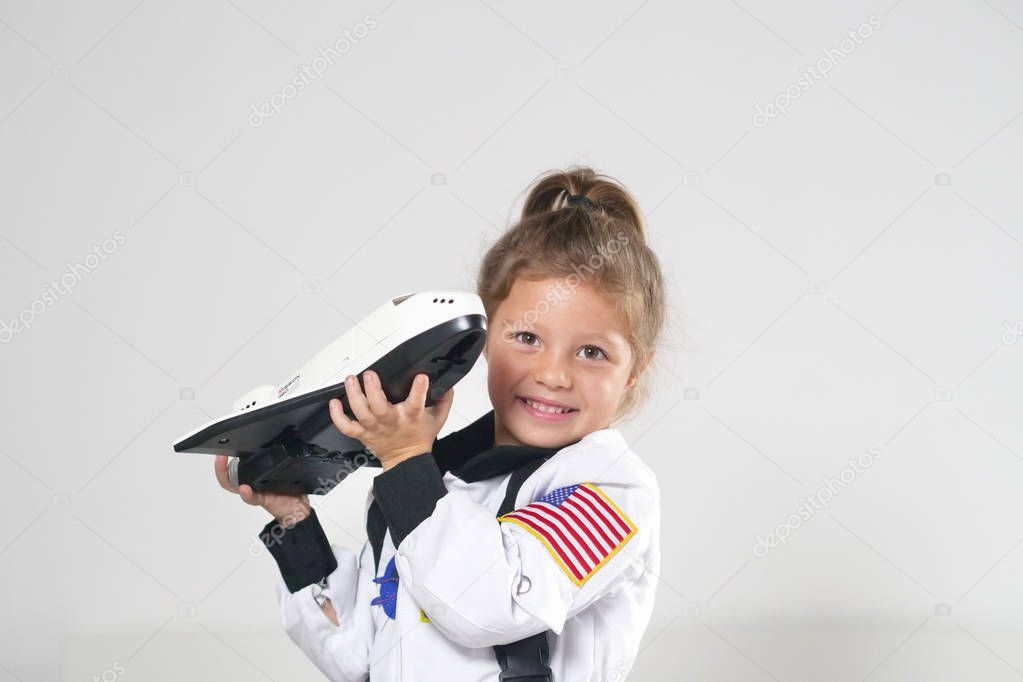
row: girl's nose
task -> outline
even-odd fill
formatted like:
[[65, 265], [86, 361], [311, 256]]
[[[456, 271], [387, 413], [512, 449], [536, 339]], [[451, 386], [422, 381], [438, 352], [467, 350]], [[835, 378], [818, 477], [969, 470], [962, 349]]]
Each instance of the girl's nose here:
[[538, 383], [551, 387], [567, 387], [571, 385], [571, 382], [567, 372], [561, 364], [561, 363], [555, 360], [546, 362], [542, 360], [538, 362], [534, 372], [534, 380]]

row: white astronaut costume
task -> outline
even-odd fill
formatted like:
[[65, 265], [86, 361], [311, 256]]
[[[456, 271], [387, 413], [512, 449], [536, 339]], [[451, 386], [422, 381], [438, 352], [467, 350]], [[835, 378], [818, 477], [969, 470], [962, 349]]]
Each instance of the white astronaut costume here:
[[[286, 530], [271, 520], [261, 537], [282, 570], [277, 591], [285, 631], [324, 674], [335, 682], [362, 680], [420, 682], [505, 679], [497, 652], [504, 645], [551, 630], [548, 666], [554, 682], [599, 682], [626, 679], [651, 616], [660, 568], [660, 498], [656, 478], [615, 428], [600, 429], [560, 449], [494, 445], [494, 410], [472, 424], [435, 441], [432, 451], [409, 459], [376, 476], [366, 501], [368, 539], [359, 553], [328, 543], [315, 513]], [[340, 622], [336, 627], [322, 611], [317, 598], [328, 596]], [[517, 483], [518, 494], [505, 500], [505, 492]], [[497, 518], [501, 507], [514, 509]]]

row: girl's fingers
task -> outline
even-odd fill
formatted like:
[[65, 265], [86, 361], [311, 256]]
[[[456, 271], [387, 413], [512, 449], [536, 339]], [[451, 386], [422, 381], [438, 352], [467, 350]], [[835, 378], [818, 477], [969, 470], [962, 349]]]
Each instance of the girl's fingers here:
[[[350, 419], [344, 412], [342, 404], [340, 400], [335, 398], [329, 401], [329, 413], [332, 421], [338, 430], [345, 435], [354, 438], [356, 437], [356, 428], [357, 424]], [[351, 399], [349, 394], [349, 401]]]
[[359, 384], [357, 376], [351, 375], [345, 381], [346, 392], [350, 406], [356, 418], [356, 420], [364, 424], [372, 423], [373, 417], [365, 396]]
[[251, 497], [253, 496], [253, 492], [250, 486], [246, 484], [239, 485], [238, 492], [239, 496], [246, 502], [251, 504]]
[[424, 409], [429, 387], [429, 380], [428, 375], [420, 373], [415, 376], [413, 382], [407, 401], [407, 406], [410, 413], [415, 414], [419, 413]]
[[434, 416], [438, 419], [441, 424], [445, 423], [452, 407], [454, 394], [453, 387], [448, 389], [435, 403], [433, 409]]
[[390, 403], [383, 391], [378, 375], [374, 372], [370, 371], [363, 372], [363, 378], [366, 389], [366, 394], [371, 411], [378, 417], [382, 417], [387, 414], [390, 409]]
[[452, 386], [439, 398], [435, 401], [434, 406], [443, 406], [446, 410], [453, 402], [454, 391]]
[[239, 485], [239, 494], [243, 501], [254, 506], [264, 506], [265, 494], [255, 492], [248, 484]]
[[216, 455], [214, 465], [216, 477], [222, 488], [231, 492], [237, 492], [237, 489], [231, 485], [228, 473], [228, 457], [225, 455]]

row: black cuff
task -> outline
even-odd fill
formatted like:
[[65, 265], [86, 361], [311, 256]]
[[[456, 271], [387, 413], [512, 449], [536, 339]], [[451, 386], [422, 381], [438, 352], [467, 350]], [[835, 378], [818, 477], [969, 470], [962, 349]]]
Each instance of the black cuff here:
[[373, 492], [390, 530], [393, 545], [396, 549], [405, 537], [410, 533], [424, 520], [432, 515], [437, 501], [448, 493], [434, 457], [427, 453], [407, 459], [373, 478]]
[[290, 592], [295, 592], [326, 577], [336, 569], [338, 565], [328, 540], [319, 522], [314, 509], [310, 509], [309, 515], [294, 525], [286, 528], [274, 520], [268, 523], [261, 532], [260, 538], [275, 560], [279, 568], [283, 579]]

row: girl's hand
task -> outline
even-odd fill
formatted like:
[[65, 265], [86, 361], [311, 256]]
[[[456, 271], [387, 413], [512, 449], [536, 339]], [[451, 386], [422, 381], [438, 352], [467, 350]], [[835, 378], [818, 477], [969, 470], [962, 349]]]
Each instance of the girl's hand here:
[[228, 455], [216, 455], [215, 462], [215, 472], [219, 483], [224, 489], [239, 495], [243, 501], [251, 505], [264, 507], [282, 526], [290, 527], [308, 516], [311, 508], [306, 493], [301, 496], [270, 492], [255, 492], [247, 483], [236, 487], [231, 484], [228, 473]]
[[340, 400], [334, 399], [329, 402], [330, 415], [334, 424], [344, 435], [358, 440], [375, 454], [386, 470], [406, 459], [430, 451], [437, 436], [448, 416], [453, 400], [453, 389], [450, 389], [429, 408], [424, 407], [430, 382], [426, 374], [417, 374], [407, 399], [401, 403], [391, 404], [384, 393], [376, 373], [368, 370], [362, 374], [366, 390], [364, 395], [355, 376], [347, 377], [345, 383], [348, 400], [356, 419], [352, 420], [344, 414]]

